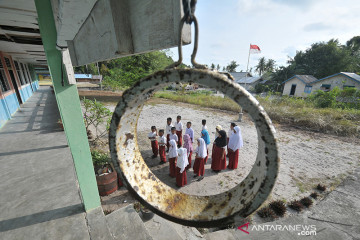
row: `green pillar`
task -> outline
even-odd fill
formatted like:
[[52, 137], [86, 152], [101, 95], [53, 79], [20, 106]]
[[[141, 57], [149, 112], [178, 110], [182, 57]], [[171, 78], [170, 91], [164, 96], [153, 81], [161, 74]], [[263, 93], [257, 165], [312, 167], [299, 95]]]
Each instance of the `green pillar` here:
[[56, 99], [67, 139], [72, 155], [81, 193], [84, 206], [86, 211], [100, 206], [100, 200], [89, 146], [79, 99], [78, 91], [76, 85], [68, 85], [66, 78], [64, 87], [61, 83], [61, 72], [62, 56], [60, 51], [56, 49], [57, 34], [53, 14], [50, 0], [35, 0], [36, 7], [38, 15], [38, 21], [44, 48], [46, 55], [49, 68], [53, 83]]

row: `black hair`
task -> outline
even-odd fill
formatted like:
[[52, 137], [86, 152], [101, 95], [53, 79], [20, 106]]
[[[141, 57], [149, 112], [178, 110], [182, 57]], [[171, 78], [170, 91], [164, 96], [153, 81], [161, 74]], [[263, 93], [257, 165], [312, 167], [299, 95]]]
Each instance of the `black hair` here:
[[202, 121], [202, 124], [206, 124], [206, 120], [204, 118]]
[[186, 123], [192, 125], [190, 124], [193, 124], [189, 121], [189, 122]]
[[181, 119], [181, 116], [179, 115], [178, 114], [177, 119]]
[[151, 126], [151, 130], [155, 129], [156, 131], [156, 126]]
[[159, 132], [160, 133], [164, 133], [164, 129], [160, 129]]
[[168, 116], [167, 121], [172, 121], [172, 119], [173, 118], [169, 117]]
[[231, 122], [231, 126], [236, 127], [234, 126], [238, 126], [233, 122]]
[[176, 128], [174, 127], [172, 127], [171, 130], [176, 130]]

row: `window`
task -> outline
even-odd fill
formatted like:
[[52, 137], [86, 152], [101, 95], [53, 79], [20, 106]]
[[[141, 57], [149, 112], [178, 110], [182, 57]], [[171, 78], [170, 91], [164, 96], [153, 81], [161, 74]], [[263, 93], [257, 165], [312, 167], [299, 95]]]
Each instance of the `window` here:
[[21, 71], [19, 67], [19, 65], [17, 61], [14, 61], [15, 68], [21, 83], [21, 85], [25, 85], [26, 83], [24, 76]]
[[343, 85], [343, 89], [348, 88], [355, 88], [355, 86], [347, 85]]
[[307, 93], [311, 93], [312, 89], [312, 86], [306, 85], [305, 88], [304, 92]]
[[19, 64], [22, 72], [24, 74], [25, 82], [28, 83], [30, 82], [27, 75], [25, 67], [23, 63], [21, 63]]
[[[6, 78], [4, 69], [2, 68], [0, 68], [0, 73], [1, 89], [4, 93], [5, 92], [9, 90], [10, 90], [10, 88], [8, 82]], [[0, 62], [0, 67], [2, 67], [1, 64]]]
[[331, 90], [330, 87], [331, 89], [331, 84], [322, 84], [320, 88], [320, 90], [322, 90], [326, 92]]
[[29, 83], [33, 82], [32, 81], [29, 71], [28, 66], [25, 64], [23, 65], [26, 73], [27, 74]]

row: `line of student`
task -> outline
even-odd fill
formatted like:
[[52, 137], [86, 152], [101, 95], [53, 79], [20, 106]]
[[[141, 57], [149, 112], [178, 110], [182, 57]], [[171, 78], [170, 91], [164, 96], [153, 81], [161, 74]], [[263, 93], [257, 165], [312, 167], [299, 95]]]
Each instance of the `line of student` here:
[[[192, 154], [195, 153], [195, 161], [193, 165], [194, 177], [198, 177], [198, 182], [204, 178], [205, 169], [205, 165], [208, 159], [208, 146], [211, 142], [209, 133], [206, 126], [206, 120], [202, 120], [202, 125], [201, 137], [197, 139], [197, 148], [193, 151], [194, 132], [191, 127], [192, 123], [187, 121], [185, 133], [186, 134], [182, 135], [183, 127], [181, 120], [181, 116], [177, 116], [177, 119], [173, 126], [171, 117], [167, 118], [166, 133], [166, 137], [163, 129], [160, 129], [158, 134], [155, 126], [151, 126], [151, 131], [148, 136], [151, 141], [151, 145], [153, 153], [153, 159], [160, 155], [160, 164], [166, 163], [166, 152], [168, 152], [169, 164], [169, 176], [176, 178], [177, 186], [181, 187], [187, 184], [187, 178], [186, 171], [191, 168], [192, 162]], [[232, 169], [236, 169], [238, 164], [239, 150], [243, 145], [240, 127], [233, 123], [231, 123], [230, 129], [227, 135], [220, 125], [216, 126], [215, 140], [213, 144], [211, 169], [217, 173], [227, 168]], [[226, 167], [226, 156], [229, 157], [229, 163]], [[156, 138], [158, 135], [158, 142]], [[226, 155], [226, 148], [228, 154]]]

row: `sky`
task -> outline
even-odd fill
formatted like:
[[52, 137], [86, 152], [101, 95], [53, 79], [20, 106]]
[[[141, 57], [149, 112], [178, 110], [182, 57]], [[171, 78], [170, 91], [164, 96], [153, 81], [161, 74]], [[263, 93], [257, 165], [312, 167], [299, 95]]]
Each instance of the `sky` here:
[[[284, 66], [289, 57], [295, 57], [296, 51], [308, 49], [312, 43], [337, 39], [343, 44], [354, 36], [360, 35], [360, 0], [227, 0], [223, 1], [207, 0], [198, 0], [195, 13], [199, 23], [199, 46], [196, 59], [198, 63], [206, 64], [209, 66], [213, 63], [225, 66], [234, 60], [241, 65], [235, 70], [240, 71], [246, 71], [250, 43], [257, 45], [261, 48], [261, 54], [251, 54], [249, 68], [255, 68], [260, 57], [275, 59], [277, 66]], [[193, 48], [193, 44], [183, 46], [183, 53], [184, 63], [190, 65], [190, 58]], [[171, 54], [174, 60], [178, 60], [177, 48], [171, 48]]]

